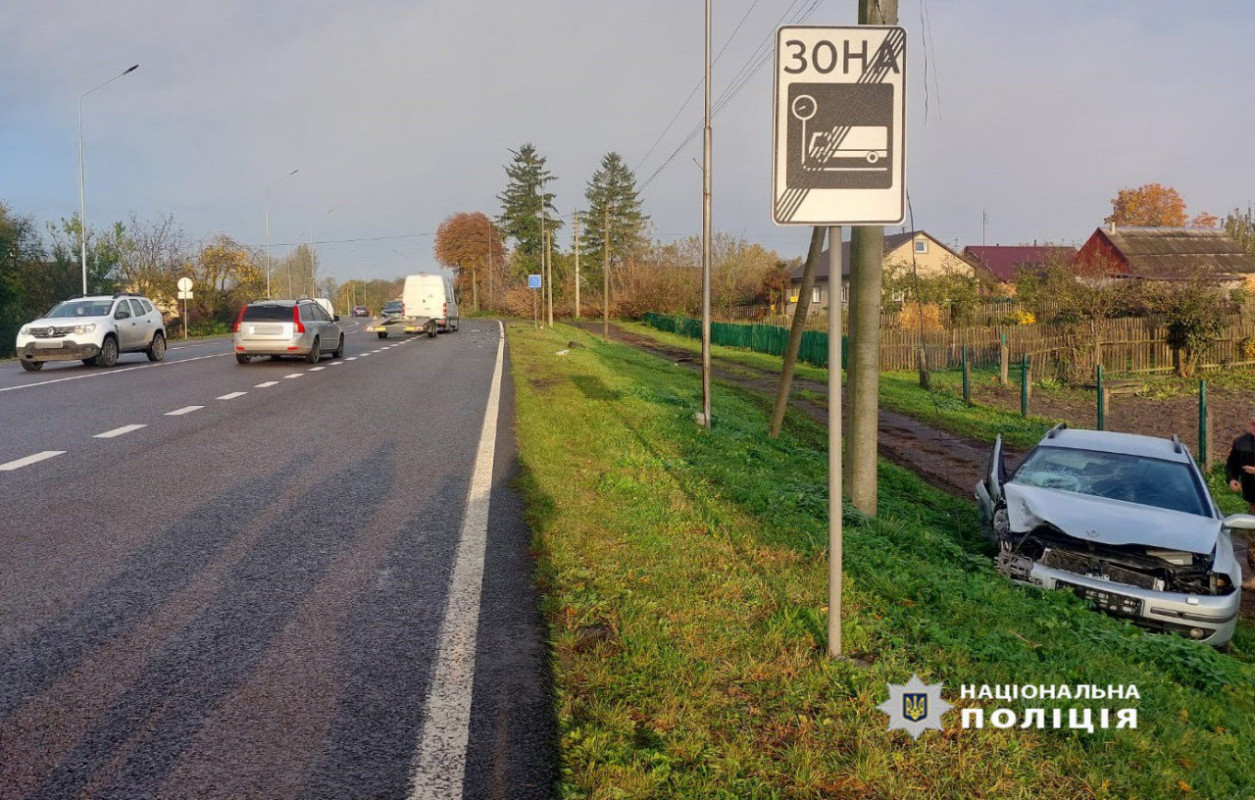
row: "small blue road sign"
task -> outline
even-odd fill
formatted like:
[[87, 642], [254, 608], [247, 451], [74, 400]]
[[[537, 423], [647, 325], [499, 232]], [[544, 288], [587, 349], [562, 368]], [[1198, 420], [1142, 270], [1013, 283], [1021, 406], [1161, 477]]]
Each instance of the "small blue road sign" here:
[[542, 276], [538, 274], [528, 274], [528, 289], [542, 289]]

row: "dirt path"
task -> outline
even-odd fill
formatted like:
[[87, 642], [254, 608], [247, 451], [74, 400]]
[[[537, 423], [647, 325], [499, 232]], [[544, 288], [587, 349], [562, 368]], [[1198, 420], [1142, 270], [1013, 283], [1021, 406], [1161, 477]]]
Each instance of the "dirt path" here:
[[[983, 477], [990, 454], [990, 446], [927, 425], [909, 417], [882, 409], [879, 413], [879, 452], [885, 458], [913, 471], [932, 485], [957, 496], [971, 498], [974, 486]], [[712, 356], [712, 378], [773, 399], [777, 390], [778, 373]], [[691, 352], [612, 325], [610, 330], [612, 340], [627, 344], [696, 371], [700, 369], [700, 361]], [[823, 425], [827, 422], [827, 383], [795, 378], [793, 390], [805, 389], [823, 396], [823, 400], [792, 396], [789, 404]], [[1021, 454], [1007, 451], [1008, 467], [1018, 464]], [[585, 322], [581, 327], [599, 336], [602, 326]]]

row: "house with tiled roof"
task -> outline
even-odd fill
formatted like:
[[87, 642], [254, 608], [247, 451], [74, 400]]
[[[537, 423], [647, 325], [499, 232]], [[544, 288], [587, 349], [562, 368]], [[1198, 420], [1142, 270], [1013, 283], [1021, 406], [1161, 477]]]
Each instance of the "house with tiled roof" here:
[[1023, 270], [1042, 271], [1052, 264], [1069, 265], [1077, 253], [1077, 248], [1069, 246], [1035, 245], [1018, 245], [968, 246], [964, 248], [962, 256], [976, 268], [978, 274], [992, 282], [1006, 286], [1013, 285], [1019, 272]]
[[[970, 276], [974, 274], [973, 266], [952, 249], [925, 231], [919, 230], [884, 235], [883, 265], [886, 269], [904, 267], [915, 269], [920, 277], [930, 277], [952, 272]], [[826, 248], [821, 254], [815, 268], [815, 278], [809, 313], [814, 314], [827, 307], [830, 294], [830, 252]], [[850, 241], [841, 242], [841, 303], [848, 306], [851, 256]], [[793, 270], [791, 292], [788, 313], [792, 313], [793, 305], [798, 302], [804, 264]]]
[[1241, 286], [1249, 276], [1255, 276], [1255, 256], [1244, 251], [1239, 244], [1222, 230], [1182, 228], [1098, 228], [1082, 246], [1072, 261], [1072, 269], [1077, 274], [1093, 280], [1137, 279], [1163, 281], [1177, 281], [1201, 278], [1229, 287]]

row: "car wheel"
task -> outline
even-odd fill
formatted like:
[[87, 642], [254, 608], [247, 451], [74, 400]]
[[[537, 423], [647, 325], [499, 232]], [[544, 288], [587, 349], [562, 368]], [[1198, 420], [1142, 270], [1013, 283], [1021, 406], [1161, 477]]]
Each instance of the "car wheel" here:
[[337, 349], [333, 353], [333, 359], [339, 359], [343, 357], [344, 353], [344, 337], [342, 333], [339, 337]]
[[237, 363], [242, 364], [248, 364], [251, 360], [251, 356], [245, 354], [241, 354], [237, 353], [235, 356]]
[[388, 338], [388, 333], [385, 331], [378, 331], [377, 335], [379, 339], [384, 339]]
[[436, 338], [438, 330], [434, 320], [430, 322], [429, 321], [426, 332], [429, 338]]
[[167, 350], [165, 338], [161, 331], [154, 334], [152, 342], [146, 352], [148, 359], [154, 362], [159, 362], [163, 360]]
[[313, 364], [317, 364], [321, 357], [321, 345], [320, 340], [316, 337], [314, 340], [310, 350], [305, 359], [307, 363]]
[[112, 367], [117, 363], [119, 352], [117, 340], [112, 336], [107, 336], [104, 340], [101, 347], [101, 351], [97, 358], [97, 365], [104, 368], [108, 368]]
[[30, 361], [24, 359], [20, 362], [24, 370], [31, 371], [39, 371], [43, 366], [45, 362], [34, 361]]

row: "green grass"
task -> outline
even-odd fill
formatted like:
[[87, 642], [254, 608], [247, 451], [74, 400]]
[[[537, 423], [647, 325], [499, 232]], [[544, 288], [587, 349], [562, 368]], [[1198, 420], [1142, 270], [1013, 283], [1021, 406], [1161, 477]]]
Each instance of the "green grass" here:
[[[905, 470], [881, 463], [879, 521], [845, 513], [844, 660], [826, 660], [826, 461], [824, 431], [792, 412], [780, 440], [766, 438], [766, 401], [720, 385], [714, 388], [715, 428], [704, 433], [691, 420], [701, 398], [697, 376], [631, 348], [605, 343], [565, 325], [545, 332], [515, 323], [508, 327], [517, 397], [516, 431], [551, 640], [562, 753], [562, 798], [1078, 798], [1181, 797], [1246, 797], [1255, 794], [1255, 669], [1240, 658], [1174, 637], [1151, 635], [1089, 610], [1073, 596], [1016, 588], [993, 570], [971, 503], [933, 490]], [[887, 697], [886, 682], [902, 683], [913, 674], [946, 684], [947, 699], [957, 704], [958, 684], [1137, 684], [1140, 729], [1079, 734], [1063, 730], [960, 730], [957, 711], [947, 715], [945, 733], [929, 731], [917, 743], [900, 732], [889, 733], [877, 705]], [[571, 339], [587, 345], [556, 357]]]
[[[978, 440], [991, 443], [999, 433], [1012, 448], [1029, 449], [1058, 421], [1032, 415], [1026, 418], [1014, 412], [966, 404], [962, 401], [961, 373], [953, 371], [938, 371], [932, 375], [933, 392], [920, 388], [917, 372], [883, 372], [880, 378], [880, 407], [917, 419], [942, 429]], [[782, 364], [781, 357], [730, 347], [712, 346], [712, 355], [725, 360], [778, 374]], [[700, 353], [700, 343], [686, 337], [660, 331], [640, 323], [619, 323], [624, 329], [653, 338], [662, 343]], [[827, 383], [827, 369], [799, 363], [796, 377]], [[993, 379], [994, 373], [973, 373], [972, 381]], [[795, 395], [814, 400], [814, 392], [794, 388]]]

